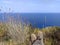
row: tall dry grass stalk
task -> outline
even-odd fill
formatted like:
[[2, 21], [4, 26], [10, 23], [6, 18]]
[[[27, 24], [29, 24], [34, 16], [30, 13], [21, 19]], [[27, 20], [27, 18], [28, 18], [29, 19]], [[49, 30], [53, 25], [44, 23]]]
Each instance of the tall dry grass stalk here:
[[[21, 44], [25, 42], [25, 41], [28, 36], [29, 29], [29, 25], [27, 25], [23, 22], [15, 20], [16, 19], [12, 17], [11, 18], [8, 14], [6, 18], [8, 19], [8, 23], [7, 21], [5, 24], [7, 28], [7, 34], [11, 39], [8, 41], [10, 42], [9, 45], [14, 45], [17, 44], [15, 45], [20, 44]], [[20, 19], [20, 18], [19, 17], [19, 19]], [[12, 43], [13, 43], [14, 44], [12, 44]]]

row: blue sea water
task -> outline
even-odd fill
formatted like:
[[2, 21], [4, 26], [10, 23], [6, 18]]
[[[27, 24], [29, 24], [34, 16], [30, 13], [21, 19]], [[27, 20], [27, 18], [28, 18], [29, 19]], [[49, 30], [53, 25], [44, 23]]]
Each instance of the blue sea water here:
[[[27, 22], [31, 23], [33, 27], [42, 28], [42, 27], [53, 26], [60, 26], [60, 13], [10, 13], [4, 14], [6, 13], [0, 13], [0, 21], [2, 21], [3, 20], [4, 21], [7, 20], [6, 16], [8, 15], [12, 16], [17, 19], [18, 19], [19, 16], [19, 21], [21, 17], [23, 21], [27, 23]], [[3, 19], [3, 15], [5, 17], [4, 20]]]

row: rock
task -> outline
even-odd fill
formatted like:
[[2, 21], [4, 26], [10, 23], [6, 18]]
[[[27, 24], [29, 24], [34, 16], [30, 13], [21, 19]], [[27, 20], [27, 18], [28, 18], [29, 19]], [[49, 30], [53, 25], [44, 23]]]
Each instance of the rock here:
[[43, 39], [43, 34], [40, 30], [37, 34], [37, 38], [38, 37], [41, 39]]
[[31, 41], [34, 42], [32, 41], [36, 40], [36, 35], [35, 34], [31, 34]]
[[43, 40], [43, 34], [40, 30], [35, 37], [35, 34], [33, 34], [32, 33], [31, 38], [33, 42], [32, 45], [44, 45]]
[[42, 45], [40, 40], [36, 40], [33, 44], [34, 45]]

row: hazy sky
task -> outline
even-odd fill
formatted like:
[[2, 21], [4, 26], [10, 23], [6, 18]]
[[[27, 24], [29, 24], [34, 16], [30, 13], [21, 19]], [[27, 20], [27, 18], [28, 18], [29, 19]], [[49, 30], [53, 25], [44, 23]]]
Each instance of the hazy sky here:
[[48, 12], [60, 12], [60, 0], [0, 0], [0, 6], [1, 12], [9, 12], [9, 8], [11, 8], [10, 12], [43, 12], [41, 13]]

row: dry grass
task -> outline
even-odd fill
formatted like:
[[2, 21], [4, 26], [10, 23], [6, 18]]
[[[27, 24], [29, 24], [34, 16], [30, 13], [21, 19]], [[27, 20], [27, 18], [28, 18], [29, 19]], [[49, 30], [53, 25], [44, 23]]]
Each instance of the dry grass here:
[[36, 28], [32, 28], [31, 25], [27, 24], [27, 26], [23, 21], [23, 23], [20, 21], [18, 21], [13, 18], [9, 16], [8, 17], [8, 22], [4, 23], [0, 23], [0, 45], [29, 45], [30, 41], [29, 38], [32, 33], [37, 34], [39, 32], [37, 31], [42, 31], [44, 34], [44, 41], [45, 45], [51, 45], [53, 41], [54, 44], [52, 37], [51, 39], [51, 34], [52, 36], [54, 32], [58, 30], [60, 30], [60, 28], [58, 27], [48, 27], [41, 29]]
[[[3, 22], [0, 26], [0, 35], [1, 39], [4, 39], [5, 38], [6, 40], [2, 40], [0, 41], [6, 45], [17, 45], [26, 44], [24, 43], [28, 36], [29, 36], [28, 31], [29, 33], [29, 25], [27, 25], [19, 21], [18, 22], [14, 19], [10, 17], [7, 18], [9, 18], [8, 22], [4, 23]], [[8, 39], [7, 38], [10, 40], [6, 41]], [[6, 36], [5, 34], [6, 32]], [[4, 38], [3, 38], [3, 37], [4, 37]]]

